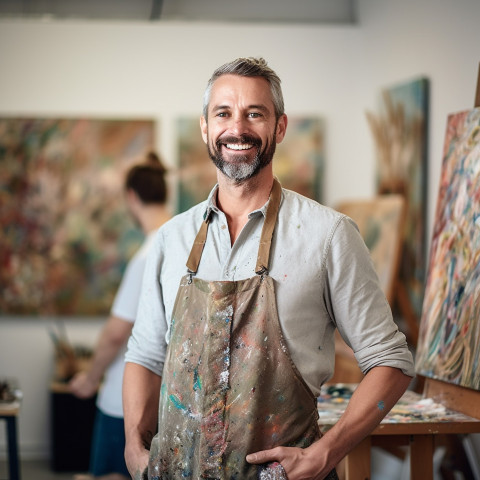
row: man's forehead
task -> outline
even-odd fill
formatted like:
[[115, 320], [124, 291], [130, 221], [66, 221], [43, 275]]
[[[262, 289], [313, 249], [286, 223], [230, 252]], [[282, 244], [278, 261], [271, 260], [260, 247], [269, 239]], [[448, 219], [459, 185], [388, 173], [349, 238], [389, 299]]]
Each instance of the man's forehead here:
[[214, 107], [218, 102], [222, 103], [230, 97], [234, 98], [240, 95], [247, 97], [246, 98], [248, 104], [250, 99], [254, 104], [263, 104], [269, 108], [273, 108], [273, 101], [271, 97], [270, 87], [268, 82], [265, 78], [258, 76], [252, 77], [248, 77], [230, 74], [224, 74], [215, 80], [212, 86], [210, 102], [210, 107]]

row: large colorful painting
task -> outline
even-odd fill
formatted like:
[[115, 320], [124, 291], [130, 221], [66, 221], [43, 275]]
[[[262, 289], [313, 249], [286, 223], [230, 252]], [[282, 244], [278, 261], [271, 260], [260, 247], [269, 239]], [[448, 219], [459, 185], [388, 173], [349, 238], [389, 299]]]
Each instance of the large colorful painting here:
[[[305, 117], [299, 118], [289, 117], [287, 133], [283, 141], [277, 147], [274, 159], [274, 173], [279, 179], [283, 187], [296, 191], [308, 197], [320, 201], [322, 197], [322, 185], [321, 181], [324, 162], [324, 142], [323, 125], [320, 119]], [[179, 144], [179, 179], [177, 211], [184, 211], [197, 203], [206, 199], [211, 189], [216, 184], [216, 170], [208, 155], [206, 146], [201, 137], [199, 122], [198, 118], [180, 118], [178, 122]]]
[[0, 242], [0, 315], [70, 315], [81, 316], [102, 315], [108, 313], [126, 263], [141, 241], [140, 231], [132, 222], [126, 210], [123, 192], [125, 171], [154, 146], [154, 123], [149, 120], [134, 120], [0, 118], [0, 220], [2, 227]]
[[404, 195], [406, 202], [406, 221], [404, 231], [403, 251], [399, 274], [401, 281], [398, 286], [406, 291], [400, 298], [406, 298], [417, 319], [421, 317], [426, 271], [426, 246], [427, 158], [428, 106], [428, 79], [422, 78], [394, 86], [383, 91], [383, 101], [381, 113], [377, 115], [367, 112], [367, 117], [375, 141], [377, 153], [377, 190], [379, 194], [395, 193]]
[[429, 267], [416, 361], [417, 373], [480, 391], [480, 108], [449, 115], [443, 154], [443, 160], [431, 248]]

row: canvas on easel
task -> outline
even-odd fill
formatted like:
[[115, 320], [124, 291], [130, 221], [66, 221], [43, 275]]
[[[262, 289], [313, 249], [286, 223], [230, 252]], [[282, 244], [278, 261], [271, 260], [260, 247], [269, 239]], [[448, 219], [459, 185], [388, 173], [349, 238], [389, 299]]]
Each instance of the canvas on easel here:
[[[480, 357], [480, 152], [480, 67], [479, 63], [477, 86], [473, 110], [459, 112], [448, 117], [439, 192], [430, 255], [430, 262], [423, 307], [415, 371], [425, 379], [423, 396], [469, 416], [480, 419], [480, 377], [478, 364]], [[464, 436], [463, 445], [473, 469], [478, 472], [480, 468], [478, 461], [472, 450], [470, 436]]]
[[480, 107], [472, 110], [452, 114], [448, 118], [439, 191], [431, 245], [429, 269], [425, 293], [416, 362], [417, 373], [430, 378], [480, 391], [480, 180]]

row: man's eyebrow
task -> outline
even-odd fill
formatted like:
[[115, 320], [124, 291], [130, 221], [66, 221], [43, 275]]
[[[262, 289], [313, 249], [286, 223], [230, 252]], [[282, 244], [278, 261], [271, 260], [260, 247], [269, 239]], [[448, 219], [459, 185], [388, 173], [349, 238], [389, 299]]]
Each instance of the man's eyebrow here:
[[[270, 110], [268, 107], [262, 104], [252, 104], [247, 107], [248, 111], [254, 109], [266, 112], [269, 112]], [[224, 105], [220, 104], [213, 107], [212, 108], [212, 112], [214, 112], [222, 110], [227, 110], [231, 108], [229, 105]]]
[[266, 106], [262, 104], [258, 105], [253, 104], [255, 105], [251, 105], [247, 108], [251, 109], [255, 109], [266, 112], [268, 112], [271, 110]]
[[231, 108], [227, 105], [219, 105], [212, 107], [212, 112], [218, 111], [221, 110], [225, 110]]

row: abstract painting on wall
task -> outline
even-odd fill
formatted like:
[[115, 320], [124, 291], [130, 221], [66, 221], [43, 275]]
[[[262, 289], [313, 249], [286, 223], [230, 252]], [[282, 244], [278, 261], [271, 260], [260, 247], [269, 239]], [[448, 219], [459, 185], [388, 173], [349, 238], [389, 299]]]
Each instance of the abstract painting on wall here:
[[124, 176], [128, 168], [136, 162], [154, 145], [154, 123], [150, 120], [121, 120], [42, 118], [0, 118], [0, 221], [3, 229], [0, 244], [0, 315], [22, 315], [93, 316], [107, 314], [126, 264], [141, 242], [141, 232], [133, 223], [126, 209], [123, 191]]
[[392, 193], [404, 195], [406, 202], [406, 211], [402, 257], [399, 274], [399, 288], [403, 288], [412, 309], [418, 319], [421, 315], [426, 274], [426, 224], [427, 177], [428, 92], [429, 86], [427, 78], [421, 78], [408, 82], [384, 90], [381, 113], [377, 115], [367, 112], [367, 118], [375, 141], [377, 156], [377, 193], [382, 194]]
[[480, 391], [480, 107], [472, 110], [449, 115], [444, 146], [442, 167], [431, 246], [429, 266], [416, 360], [416, 371], [423, 375]]
[[[274, 173], [278, 178], [284, 188], [290, 189], [315, 200], [320, 201], [322, 197], [322, 185], [321, 181], [324, 163], [324, 135], [322, 122], [319, 118], [305, 117], [298, 118], [289, 117], [287, 133], [283, 141], [277, 146], [273, 162]], [[201, 136], [198, 118], [179, 118], [177, 123], [179, 143], [178, 177], [179, 176], [177, 211], [181, 213], [197, 203], [206, 199], [211, 189], [216, 183], [216, 169], [208, 155], [206, 146]]]

